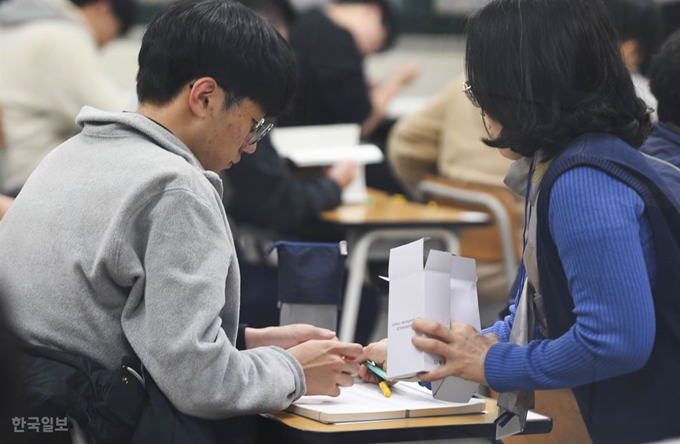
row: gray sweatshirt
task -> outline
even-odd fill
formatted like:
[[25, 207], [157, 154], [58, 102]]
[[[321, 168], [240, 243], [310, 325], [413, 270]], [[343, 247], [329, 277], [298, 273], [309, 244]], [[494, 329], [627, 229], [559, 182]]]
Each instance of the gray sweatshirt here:
[[240, 278], [233, 240], [221, 200], [222, 184], [217, 174], [204, 170], [188, 148], [174, 135], [146, 117], [132, 113], [105, 113], [85, 106], [76, 121], [84, 130], [51, 152], [37, 168], [0, 225], [0, 292], [20, 336], [31, 343], [85, 356], [113, 370], [120, 364], [121, 357], [133, 349], [166, 396], [181, 412], [207, 419], [280, 410], [304, 394], [306, 388], [302, 367], [288, 352], [274, 346], [239, 352], [234, 346], [238, 327]]

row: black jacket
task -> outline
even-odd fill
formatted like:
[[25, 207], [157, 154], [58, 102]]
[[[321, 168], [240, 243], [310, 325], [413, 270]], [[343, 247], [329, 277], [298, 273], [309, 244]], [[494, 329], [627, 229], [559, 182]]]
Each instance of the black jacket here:
[[[115, 372], [105, 369], [85, 358], [62, 352], [40, 347], [29, 346], [22, 349], [18, 356], [19, 379], [18, 383], [25, 407], [26, 415], [34, 417], [71, 417], [100, 444], [194, 443], [198, 444], [221, 443], [248, 443], [254, 440], [248, 417], [234, 418], [229, 420], [211, 421], [188, 416], [178, 412], [159, 389], [149, 374], [143, 371], [137, 357], [123, 358], [121, 366]], [[69, 435], [65, 433], [27, 433], [13, 435], [13, 443], [61, 443]]]

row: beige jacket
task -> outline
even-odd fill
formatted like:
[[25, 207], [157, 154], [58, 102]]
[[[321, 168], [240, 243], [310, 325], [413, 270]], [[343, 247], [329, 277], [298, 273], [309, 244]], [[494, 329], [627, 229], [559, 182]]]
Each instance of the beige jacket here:
[[125, 94], [101, 71], [100, 58], [94, 36], [80, 10], [69, 0], [16, 0], [7, 2], [0, 11], [0, 105], [3, 111], [2, 124], [6, 136], [5, 171], [5, 186], [10, 188], [23, 184], [31, 173], [47, 153], [80, 130], [74, 119], [84, 105], [89, 105], [108, 111], [122, 110], [126, 103]]
[[496, 149], [488, 147], [481, 141], [486, 135], [479, 110], [470, 103], [462, 91], [465, 77], [459, 76], [444, 91], [433, 98], [422, 110], [399, 121], [390, 135], [388, 143], [388, 156], [395, 173], [410, 191], [414, 191], [419, 182], [428, 174], [434, 174], [474, 184], [503, 186], [503, 179], [512, 161], [501, 156]]

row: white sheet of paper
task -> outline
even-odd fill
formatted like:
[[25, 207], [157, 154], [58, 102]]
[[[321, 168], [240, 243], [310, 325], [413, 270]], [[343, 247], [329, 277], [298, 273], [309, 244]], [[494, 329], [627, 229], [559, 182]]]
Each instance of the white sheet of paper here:
[[399, 382], [391, 388], [392, 394], [390, 398], [385, 397], [377, 385], [357, 381], [354, 386], [341, 389], [341, 395], [337, 398], [325, 396], [303, 396], [287, 410], [322, 422], [347, 422], [354, 421], [447, 415], [479, 412], [483, 411], [485, 404], [483, 400], [475, 399], [466, 404], [444, 402], [433, 398], [430, 390], [420, 387], [417, 383]]

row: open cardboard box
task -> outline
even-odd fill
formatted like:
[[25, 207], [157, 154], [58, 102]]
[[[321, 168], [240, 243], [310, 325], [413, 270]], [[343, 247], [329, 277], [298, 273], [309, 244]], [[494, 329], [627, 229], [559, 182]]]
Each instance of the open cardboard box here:
[[[444, 363], [444, 357], [417, 350], [410, 340], [417, 334], [411, 327], [413, 320], [420, 317], [435, 321], [448, 326], [451, 320], [468, 323], [480, 331], [480, 321], [477, 297], [475, 263], [473, 259], [459, 257], [449, 253], [430, 249], [426, 262], [423, 264], [425, 238], [411, 243], [391, 249], [389, 261], [388, 353], [387, 379], [409, 379], [415, 377], [417, 373], [431, 371]], [[477, 383], [454, 377], [448, 377], [432, 384], [434, 398], [452, 402], [468, 402], [478, 387]]]

